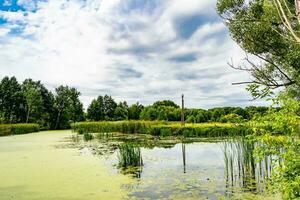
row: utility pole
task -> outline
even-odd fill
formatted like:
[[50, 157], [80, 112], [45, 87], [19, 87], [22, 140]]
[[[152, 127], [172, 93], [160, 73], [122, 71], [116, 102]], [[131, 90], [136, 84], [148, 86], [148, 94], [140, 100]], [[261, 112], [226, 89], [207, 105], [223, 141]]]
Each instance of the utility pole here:
[[[186, 173], [186, 156], [185, 145], [183, 141], [182, 142], [182, 150], [183, 166], [183, 172]], [[182, 100], [181, 115], [181, 126], [185, 126], [184, 113], [184, 94], [182, 94]]]
[[184, 94], [182, 94], [182, 103], [181, 116], [181, 125], [184, 126], [185, 125], [184, 114]]

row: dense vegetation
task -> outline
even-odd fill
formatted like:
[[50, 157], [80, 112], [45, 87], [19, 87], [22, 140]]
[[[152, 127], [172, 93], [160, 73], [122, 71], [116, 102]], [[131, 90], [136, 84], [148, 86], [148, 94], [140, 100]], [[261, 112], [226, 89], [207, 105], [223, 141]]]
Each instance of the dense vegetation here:
[[39, 125], [37, 124], [0, 124], [0, 136], [14, 135], [30, 133], [37, 132], [39, 131]]
[[84, 115], [82, 103], [78, 100], [80, 94], [75, 88], [71, 88], [67, 86], [61, 86], [55, 89], [54, 94], [50, 91], [39, 81], [34, 81], [30, 79], [26, 79], [22, 84], [19, 84], [15, 77], [4, 77], [0, 83], [0, 123], [5, 124], [28, 123], [38, 123], [42, 129], [60, 129], [69, 128], [70, 122], [80, 121], [84, 119]]
[[[248, 89], [255, 98], [268, 96], [275, 88], [281, 88], [289, 93], [290, 96], [300, 98], [300, 33], [300, 15], [296, 16], [296, 13], [300, 13], [299, 9], [296, 5], [300, 6], [299, 0], [277, 0], [273, 1], [265, 0], [218, 0], [217, 7], [217, 11], [224, 20], [229, 29], [231, 36], [249, 55], [245, 58], [245, 62], [240, 65], [232, 63], [232, 67], [241, 70], [249, 72], [251, 76], [251, 80], [244, 80], [240, 84], [249, 84]], [[263, 62], [256, 62], [253, 56], [261, 60]]]
[[[38, 123], [42, 129], [63, 129], [70, 128], [70, 124], [74, 122], [85, 121], [109, 121], [132, 120], [153, 120], [180, 121], [181, 117], [181, 108], [173, 102], [168, 100], [154, 102], [153, 105], [146, 106], [136, 103], [129, 106], [126, 101], [117, 103], [112, 97], [107, 95], [99, 96], [91, 102], [85, 114], [83, 106], [79, 99], [81, 93], [74, 88], [66, 86], [60, 86], [52, 92], [45, 87], [40, 81], [34, 81], [30, 79], [26, 79], [23, 83], [19, 84], [15, 77], [4, 77], [0, 83], [0, 124], [31, 123]], [[246, 108], [234, 107], [228, 107], [214, 108], [206, 110], [202, 109], [185, 109], [185, 117], [186, 121], [191, 123], [210, 122], [241, 122], [250, 120], [256, 115], [260, 116], [267, 112], [268, 107], [257, 107], [251, 106]]]
[[72, 124], [72, 129], [76, 132], [83, 134], [84, 133], [106, 133], [117, 132], [129, 134], [138, 133], [145, 134], [149, 134], [157, 136], [174, 136], [197, 137], [206, 137], [229, 136], [245, 135], [249, 134], [249, 130], [247, 126], [242, 125], [226, 123], [217, 123], [185, 124], [185, 126], [181, 126], [181, 124], [177, 122], [155, 121], [124, 121], [108, 122], [102, 121], [104, 122], [80, 122]]
[[[300, 0], [278, 0], [274, 1], [262, 0], [217, 0], [217, 11], [224, 20], [229, 29], [232, 38], [251, 56], [247, 56], [244, 64], [238, 65], [230, 64], [233, 68], [246, 71], [250, 73], [252, 79], [249, 81], [244, 81], [236, 84], [249, 84], [248, 89], [255, 98], [260, 98], [272, 95], [274, 89], [281, 88], [281, 91], [276, 98], [273, 97], [275, 104], [280, 104], [283, 108], [275, 112], [271, 110], [265, 115], [253, 118], [249, 124], [249, 128], [253, 130], [253, 134], [249, 137], [256, 142], [260, 142], [262, 145], [256, 146], [255, 150], [259, 159], [266, 155], [271, 155], [274, 159], [272, 162], [273, 171], [269, 186], [269, 192], [281, 192], [283, 199], [300, 199], [300, 144], [299, 140], [300, 130], [300, 36]], [[252, 56], [259, 58], [262, 62], [258, 63], [253, 60]]]

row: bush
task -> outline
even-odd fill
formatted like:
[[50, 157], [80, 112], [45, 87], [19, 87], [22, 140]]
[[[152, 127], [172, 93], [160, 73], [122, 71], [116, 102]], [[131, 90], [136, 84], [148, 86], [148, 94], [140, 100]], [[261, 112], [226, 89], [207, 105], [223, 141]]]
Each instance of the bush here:
[[38, 132], [39, 130], [39, 125], [37, 124], [4, 124], [0, 125], [0, 136], [13, 135], [25, 134], [29, 133]]

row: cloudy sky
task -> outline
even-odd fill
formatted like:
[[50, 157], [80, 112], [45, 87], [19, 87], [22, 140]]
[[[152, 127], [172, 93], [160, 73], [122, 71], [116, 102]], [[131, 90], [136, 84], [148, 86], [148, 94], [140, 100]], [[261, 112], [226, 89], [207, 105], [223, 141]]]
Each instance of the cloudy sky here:
[[92, 99], [99, 95], [109, 94], [118, 101], [125, 100], [131, 103], [138, 101], [144, 104], [149, 104], [156, 100], [169, 99], [179, 103], [181, 94], [185, 94], [188, 107], [242, 106], [251, 105], [265, 105], [264, 101], [253, 101], [243, 86], [232, 86], [231, 83], [250, 79], [247, 74], [233, 70], [226, 63], [232, 59], [237, 64], [245, 55], [230, 38], [228, 31], [216, 13], [215, 8], [216, 0], [47, 0], [0, 0], [0, 78], [7, 76], [16, 76], [20, 82], [29, 77], [41, 81], [50, 89], [62, 84], [78, 88], [82, 94], [81, 98], [86, 107]]

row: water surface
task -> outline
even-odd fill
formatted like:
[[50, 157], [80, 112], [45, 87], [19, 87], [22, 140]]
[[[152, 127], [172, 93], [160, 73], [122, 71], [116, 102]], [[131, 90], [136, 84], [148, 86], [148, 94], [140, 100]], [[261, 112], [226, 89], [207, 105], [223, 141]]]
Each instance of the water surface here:
[[240, 199], [264, 199], [275, 199], [275, 197], [264, 195], [266, 177], [270, 177], [271, 167], [271, 159], [267, 158], [259, 163], [254, 161], [253, 152], [254, 144], [246, 142], [243, 138], [233, 139], [195, 139], [183, 140], [183, 138], [162, 138], [143, 135], [128, 135], [116, 134], [102, 137], [86, 143], [79, 136], [79, 142], [75, 142], [74, 135], [69, 131], [49, 131], [31, 134], [5, 137], [0, 137], [0, 199], [7, 200], [11, 199], [22, 200], [68, 200], [145, 199], [215, 199], [236, 197]]

